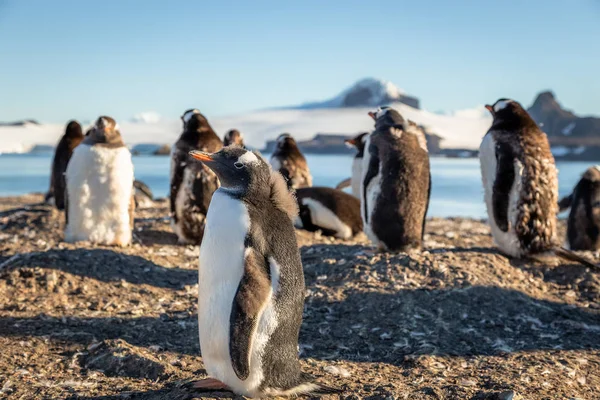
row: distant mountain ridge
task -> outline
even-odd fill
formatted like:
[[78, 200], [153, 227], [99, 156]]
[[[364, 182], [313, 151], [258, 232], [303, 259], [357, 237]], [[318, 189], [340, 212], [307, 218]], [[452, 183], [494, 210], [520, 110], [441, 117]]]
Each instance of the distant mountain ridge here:
[[358, 81], [335, 97], [324, 101], [306, 103], [296, 107], [300, 109], [333, 108], [356, 107], [364, 107], [371, 106], [375, 107], [387, 105], [394, 103], [401, 103], [417, 109], [421, 108], [419, 99], [413, 96], [406, 95], [404, 92], [391, 82], [379, 79], [371, 78], [366, 78]]

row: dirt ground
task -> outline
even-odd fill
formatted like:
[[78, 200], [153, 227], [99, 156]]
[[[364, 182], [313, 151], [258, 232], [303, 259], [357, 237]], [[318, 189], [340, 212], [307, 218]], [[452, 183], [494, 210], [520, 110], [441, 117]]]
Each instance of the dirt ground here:
[[[600, 399], [600, 273], [551, 257], [536, 261], [514, 261], [502, 256], [493, 248], [489, 228], [481, 221], [465, 219], [433, 219], [428, 221], [425, 252], [412, 254], [377, 254], [363, 240], [340, 241], [301, 231], [297, 232], [306, 276], [306, 304], [300, 342], [303, 369], [325, 384], [343, 389], [343, 395], [329, 395], [328, 399]], [[155, 208], [137, 211], [135, 227], [136, 243], [126, 249], [62, 243], [62, 214], [41, 205], [10, 213], [2, 212], [42, 201], [40, 195], [0, 199], [0, 399], [150, 399], [237, 398], [230, 393], [194, 393], [185, 383], [206, 376], [200, 354], [196, 312], [198, 247], [178, 246], [168, 224], [166, 203], [158, 202]], [[598, 254], [582, 253], [598, 262]]]

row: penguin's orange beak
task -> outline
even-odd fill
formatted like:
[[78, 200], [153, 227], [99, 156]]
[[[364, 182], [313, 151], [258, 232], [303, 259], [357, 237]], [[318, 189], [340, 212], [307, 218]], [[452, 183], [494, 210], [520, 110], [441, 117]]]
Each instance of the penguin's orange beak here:
[[494, 114], [494, 110], [492, 106], [490, 105], [485, 105], [485, 107], [493, 116]]
[[368, 112], [368, 115], [374, 119], [372, 120], [376, 120], [376, 113], [372, 112]]
[[203, 161], [207, 161], [205, 162], [211, 161], [213, 160], [212, 155], [209, 153], [194, 150], [189, 152], [189, 155], [198, 160]]
[[351, 147], [356, 146], [356, 142], [355, 139], [348, 139], [344, 140], [344, 142], [346, 145]]

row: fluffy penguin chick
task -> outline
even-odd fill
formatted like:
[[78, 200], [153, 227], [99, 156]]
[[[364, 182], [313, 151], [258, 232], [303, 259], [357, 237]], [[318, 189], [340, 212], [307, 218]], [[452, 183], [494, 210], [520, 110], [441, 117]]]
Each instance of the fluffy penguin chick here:
[[355, 197], [337, 189], [322, 187], [313, 187], [309, 188], [301, 188], [296, 191], [296, 195], [299, 208], [299, 215], [296, 219], [295, 226], [298, 228], [313, 231], [321, 230], [325, 235], [332, 236], [343, 239], [349, 239], [363, 230], [363, 225], [360, 212], [360, 201]]
[[305, 290], [302, 265], [292, 221], [297, 216], [297, 204], [280, 174], [272, 171], [260, 154], [231, 145], [214, 154], [192, 151], [191, 155], [215, 171], [222, 185], [214, 194], [208, 212], [204, 238], [200, 247], [198, 316], [201, 352], [207, 373], [211, 378], [196, 382], [194, 386], [201, 389], [214, 389], [226, 387], [241, 395], [253, 397], [315, 393], [326, 391], [300, 370], [298, 355], [298, 338], [302, 317]]
[[133, 191], [134, 171], [130, 153], [123, 141], [115, 120], [104, 115], [98, 119], [89, 135], [75, 149], [66, 171], [66, 181], [67, 191], [65, 240], [69, 242], [86, 241], [101, 244], [125, 246], [130, 244], [132, 235], [134, 206]]
[[557, 172], [547, 137], [518, 102], [508, 99], [500, 99], [492, 106], [486, 105], [493, 117], [493, 123], [483, 139], [480, 148], [480, 163], [489, 222], [495, 243], [504, 254], [519, 258], [551, 251], [562, 257], [594, 267], [590, 262], [557, 245], [556, 234], [558, 203], [558, 185]]
[[204, 233], [205, 219], [213, 193], [219, 186], [219, 182], [214, 172], [201, 163], [190, 160], [188, 153], [192, 150], [215, 152], [222, 148], [222, 143], [204, 116], [196, 109], [190, 109], [185, 112], [181, 118], [183, 122], [184, 131], [172, 148], [171, 158], [170, 197], [171, 227], [178, 237], [180, 243], [197, 244], [201, 242]]
[[223, 144], [225, 146], [236, 145], [240, 147], [245, 148], [243, 136], [237, 129], [233, 129], [229, 131], [228, 131], [224, 137]]
[[406, 120], [393, 108], [383, 107], [369, 114], [375, 121], [375, 131], [367, 136], [363, 158], [361, 192], [361, 212], [365, 232], [369, 238], [380, 250], [405, 251], [421, 248], [426, 216], [429, 204], [431, 184], [429, 157], [424, 133], [413, 124]]
[[72, 156], [74, 149], [80, 144], [84, 137], [81, 125], [76, 121], [71, 121], [66, 125], [65, 133], [58, 144], [54, 156], [52, 166], [50, 186], [49, 190], [44, 200], [49, 203], [53, 200], [55, 207], [60, 210], [63, 210], [65, 206], [65, 192], [66, 188], [65, 177], [67, 166]]
[[277, 138], [276, 147], [271, 157], [270, 162], [273, 169], [279, 171], [288, 181], [288, 185], [295, 189], [303, 187], [308, 187], [312, 186], [312, 177], [305, 158], [299, 149], [295, 140], [291, 135], [284, 133]]
[[596, 250], [600, 249], [600, 166], [593, 166], [586, 170], [582, 177], [575, 187], [572, 193], [559, 202], [560, 212], [570, 208], [567, 227], [567, 241], [568, 245], [571, 250]]

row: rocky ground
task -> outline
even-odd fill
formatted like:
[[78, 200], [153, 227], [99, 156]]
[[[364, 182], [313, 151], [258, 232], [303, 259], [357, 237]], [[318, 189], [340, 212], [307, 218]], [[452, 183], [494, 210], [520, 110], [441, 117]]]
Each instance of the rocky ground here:
[[[412, 254], [375, 254], [362, 237], [352, 241], [340, 241], [298, 231], [307, 284], [305, 313], [300, 342], [303, 369], [327, 385], [341, 388], [344, 394], [329, 399], [598, 399], [600, 391], [600, 272], [551, 258], [534, 261], [514, 261], [502, 256], [492, 247], [490, 232], [484, 222], [465, 219], [433, 219], [428, 221], [425, 252]], [[166, 203], [158, 202], [155, 208], [138, 211], [135, 225], [136, 243], [126, 249], [62, 243], [62, 214], [43, 206], [21, 207], [42, 201], [40, 195], [0, 199], [0, 399], [155, 399], [236, 398], [230, 393], [194, 393], [185, 383], [205, 376], [199, 348], [196, 311], [198, 247], [177, 245], [166, 217]], [[599, 261], [596, 253], [585, 255]]]

